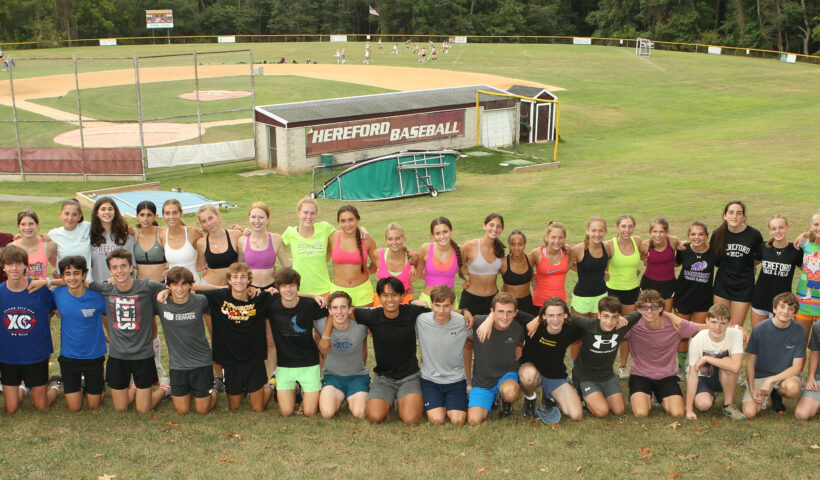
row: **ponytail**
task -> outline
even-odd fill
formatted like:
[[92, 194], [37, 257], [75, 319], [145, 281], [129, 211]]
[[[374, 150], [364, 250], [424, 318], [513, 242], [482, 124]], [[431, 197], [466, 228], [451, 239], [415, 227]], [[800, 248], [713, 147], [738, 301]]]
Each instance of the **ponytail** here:
[[[717, 262], [724, 256], [728, 240], [728, 222], [724, 219], [720, 226], [714, 231], [712, 238], [710, 242], [710, 247]], [[744, 216], [747, 209], [746, 208], [742, 201], [730, 201], [724, 206], [723, 215], [725, 216], [730, 206], [736, 204], [741, 206]]]
[[[458, 276], [463, 280], [467, 280], [462, 271], [463, 262], [461, 253], [459, 245], [455, 241], [451, 239], [450, 242], [451, 247], [454, 249], [454, 254], [456, 255], [456, 259], [458, 268]], [[432, 254], [432, 250], [430, 253]]]
[[[788, 219], [784, 216], [780, 214], [776, 214], [771, 217], [770, 218], [767, 224], [767, 227], [770, 227], [771, 221], [778, 219], [783, 219], [787, 227], [789, 226]], [[774, 240], [773, 236], [765, 243], [766, 247], [772, 247]]]
[[362, 239], [361, 229], [358, 226], [356, 229], [356, 244], [360, 255], [361, 263], [360, 267], [361, 273], [365, 273], [365, 263], [366, 263], [361, 239]]

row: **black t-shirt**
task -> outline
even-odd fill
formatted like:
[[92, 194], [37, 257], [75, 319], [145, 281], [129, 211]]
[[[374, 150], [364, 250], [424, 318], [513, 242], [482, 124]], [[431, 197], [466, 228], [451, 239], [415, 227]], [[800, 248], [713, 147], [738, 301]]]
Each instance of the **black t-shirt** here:
[[619, 349], [619, 345], [624, 339], [628, 331], [642, 318], [638, 311], [625, 315], [629, 325], [605, 333], [601, 328], [599, 319], [573, 315], [572, 322], [582, 330], [582, 339], [579, 354], [575, 361], [573, 369], [573, 380], [599, 382], [614, 377], [613, 364]]
[[773, 246], [767, 246], [764, 242], [759, 249], [757, 260], [761, 260], [761, 269], [754, 290], [752, 302], [752, 307], [762, 310], [773, 311], [772, 299], [778, 294], [792, 291], [792, 282], [796, 267], [802, 266], [803, 254], [801, 249], [796, 248], [790, 243], [781, 249]]
[[[494, 325], [490, 338], [484, 342], [479, 342], [475, 330], [472, 336], [474, 347], [474, 356], [472, 386], [482, 388], [493, 388], [502, 377], [509, 372], [518, 372], [518, 362], [515, 358], [515, 351], [519, 344], [526, 336], [526, 328], [522, 326], [523, 318], [519, 316], [506, 330], [497, 330]], [[476, 330], [488, 317], [484, 315], [474, 316]]]
[[397, 317], [390, 319], [384, 316], [382, 307], [372, 309], [358, 308], [354, 310], [355, 320], [360, 324], [369, 328], [373, 338], [373, 344], [376, 362], [374, 373], [396, 380], [403, 378], [419, 371], [418, 361], [416, 355], [416, 342], [415, 325], [418, 315], [432, 311], [427, 308], [411, 304], [399, 306], [399, 313]]
[[763, 240], [762, 236], [759, 231], [752, 227], [748, 226], [741, 232], [735, 233], [727, 230], [727, 244], [722, 256], [717, 262], [718, 270], [715, 277], [714, 288], [714, 294], [729, 300], [746, 302], [751, 300], [754, 285], [755, 265], [755, 260]]
[[268, 293], [264, 292], [254, 298], [244, 301], [232, 298], [230, 288], [224, 288], [199, 292], [206, 296], [209, 304], [212, 322], [213, 338], [213, 357], [215, 362], [233, 364], [248, 363], [265, 359], [267, 355], [267, 342], [265, 328], [265, 322], [271, 297]]
[[682, 266], [676, 282], [674, 298], [675, 308], [684, 313], [690, 313], [707, 310], [713, 304], [712, 290], [715, 262], [714, 256], [710, 249], [702, 253], [698, 253], [692, 250], [691, 245], [687, 245], [686, 250], [676, 251], [676, 262]]
[[564, 361], [566, 350], [571, 344], [581, 337], [581, 330], [571, 322], [563, 326], [561, 331], [557, 334], [552, 334], [547, 331], [547, 327], [542, 323], [532, 338], [527, 338], [523, 347], [522, 362], [532, 362], [542, 376], [549, 379], [561, 379], [568, 378]]
[[270, 303], [268, 316], [275, 345], [276, 345], [277, 365], [284, 367], [305, 367], [319, 364], [319, 353], [312, 334], [314, 320], [327, 316], [327, 309], [319, 307], [312, 298], [299, 297], [299, 302], [295, 307], [289, 308], [282, 304], [281, 295], [275, 294]]

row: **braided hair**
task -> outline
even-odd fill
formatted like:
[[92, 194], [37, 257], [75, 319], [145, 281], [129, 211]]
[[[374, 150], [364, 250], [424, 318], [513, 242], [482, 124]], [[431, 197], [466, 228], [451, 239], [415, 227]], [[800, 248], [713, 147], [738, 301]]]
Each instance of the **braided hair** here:
[[[361, 273], [365, 273], [365, 257], [364, 252], [362, 246], [362, 237], [361, 230], [357, 225], [355, 239], [357, 248], [360, 255], [361, 263], [360, 267]], [[361, 219], [358, 211], [353, 205], [344, 205], [338, 209], [337, 214], [337, 223], [342, 213], [348, 212], [354, 215], [357, 221]]]
[[[458, 276], [463, 280], [467, 280], [462, 271], [463, 261], [459, 245], [451, 237], [450, 242], [451, 248], [453, 248], [456, 257], [458, 268]], [[432, 235], [436, 225], [445, 225], [451, 232], [453, 229], [452, 224], [448, 218], [441, 216], [433, 219], [430, 226], [430, 232]], [[432, 250], [428, 253], [431, 255], [433, 254]]]

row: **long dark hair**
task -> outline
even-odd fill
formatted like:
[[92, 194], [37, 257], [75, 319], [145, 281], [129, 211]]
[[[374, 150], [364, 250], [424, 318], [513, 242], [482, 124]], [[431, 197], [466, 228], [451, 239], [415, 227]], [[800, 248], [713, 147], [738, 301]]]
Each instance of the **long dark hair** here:
[[[364, 252], [362, 246], [362, 237], [361, 230], [357, 225], [355, 237], [356, 245], [360, 255], [361, 263], [360, 270], [361, 268], [361, 273], [365, 273], [365, 264], [366, 264]], [[341, 215], [341, 214], [347, 212], [352, 213], [357, 220], [360, 220], [360, 216], [358, 210], [352, 205], [343, 205], [338, 209], [337, 214], [337, 223]]]
[[119, 246], [124, 246], [128, 239], [128, 226], [125, 220], [122, 216], [116, 203], [111, 197], [105, 196], [98, 198], [92, 209], [91, 232], [90, 238], [92, 246], [100, 246], [105, 242], [104, 233], [104, 229], [101, 221], [98, 216], [98, 210], [105, 204], [111, 204], [114, 210], [114, 216], [111, 223], [111, 238], [114, 243]]
[[[455, 253], [458, 267], [458, 276], [463, 280], [467, 280], [462, 271], [463, 262], [459, 245], [451, 237], [450, 244]], [[432, 236], [435, 226], [444, 225], [448, 227], [452, 233], [453, 229], [452, 225], [449, 219], [442, 216], [440, 216], [433, 219], [430, 226], [430, 232]], [[433, 254], [432, 250], [428, 253], [431, 255]]]
[[[494, 255], [498, 258], [503, 258], [505, 254], [505, 246], [497, 236], [493, 243]], [[496, 213], [491, 213], [485, 217], [483, 224], [485, 225], [494, 219], [498, 219], [504, 228], [504, 219], [500, 214]]]
[[[158, 226], [156, 219], [157, 210], [156, 206], [153, 201], [147, 200], [139, 202], [136, 208], [136, 214], [138, 215], [143, 210], [149, 210], [154, 214], [155, 218], [153, 222], [153, 226]], [[141, 223], [137, 226], [141, 228]]]
[[[714, 230], [710, 245], [713, 254], [716, 260], [720, 260], [724, 256], [727, 245], [728, 225], [727, 221], [724, 219], [719, 227]], [[726, 204], [723, 210], [723, 215], [725, 216], [730, 206], [736, 204], [740, 206], [745, 217], [746, 214], [746, 206], [742, 201], [734, 200]]]

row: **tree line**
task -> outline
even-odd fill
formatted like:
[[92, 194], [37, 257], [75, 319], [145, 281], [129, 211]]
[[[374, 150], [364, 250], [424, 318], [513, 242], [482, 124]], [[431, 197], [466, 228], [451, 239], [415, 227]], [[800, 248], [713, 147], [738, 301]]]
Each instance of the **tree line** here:
[[[31, 0], [3, 0], [0, 4], [0, 38], [5, 42], [35, 41], [41, 46], [52, 46], [66, 40], [82, 38], [151, 36], [145, 25], [145, 9], [174, 9], [174, 35], [283, 34], [304, 34], [363, 33], [389, 35], [432, 34], [461, 35], [567, 35], [630, 38], [647, 37], [655, 40], [749, 47], [812, 54], [820, 50], [820, 1], [814, 0], [411, 0]], [[378, 17], [369, 13], [370, 5], [378, 11]]]

